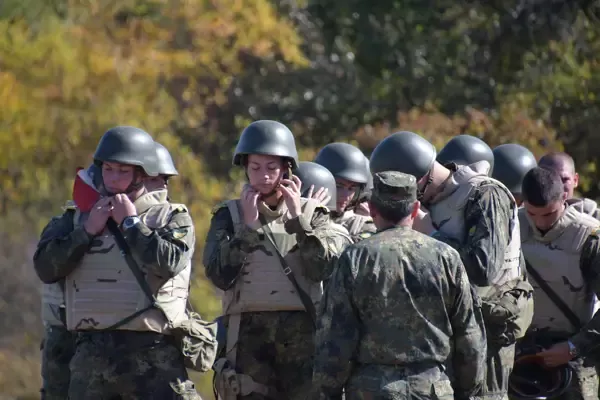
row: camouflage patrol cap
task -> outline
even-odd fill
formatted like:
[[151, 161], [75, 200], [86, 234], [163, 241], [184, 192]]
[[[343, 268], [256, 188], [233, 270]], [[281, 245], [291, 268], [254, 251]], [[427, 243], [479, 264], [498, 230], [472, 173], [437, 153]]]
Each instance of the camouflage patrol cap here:
[[391, 208], [403, 203], [413, 202], [417, 200], [417, 182], [415, 177], [401, 172], [393, 171], [385, 171], [374, 174], [373, 179], [373, 188], [371, 196], [371, 201], [384, 207]]

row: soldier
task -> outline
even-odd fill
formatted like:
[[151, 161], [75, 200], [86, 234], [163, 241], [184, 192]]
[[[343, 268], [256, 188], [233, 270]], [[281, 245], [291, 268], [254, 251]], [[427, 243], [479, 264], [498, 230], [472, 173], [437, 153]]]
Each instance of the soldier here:
[[[413, 176], [391, 171], [375, 174], [370, 208], [379, 232], [369, 238], [347, 247], [340, 258], [323, 300], [316, 338], [313, 399], [340, 399], [344, 386], [346, 399], [397, 399], [412, 398], [465, 399], [479, 391], [482, 387], [486, 344], [483, 326], [476, 321], [473, 300], [467, 275], [458, 253], [449, 246], [411, 229], [421, 204], [417, 201], [417, 183]], [[440, 366], [447, 362], [453, 365], [454, 377], [449, 377]]]
[[302, 182], [292, 173], [298, 168], [298, 157], [292, 132], [284, 125], [274, 121], [263, 120], [253, 122], [242, 132], [232, 163], [245, 169], [248, 182], [244, 187], [239, 199], [226, 201], [215, 208], [208, 234], [203, 258], [207, 276], [223, 293], [223, 323], [227, 328], [226, 355], [215, 363], [217, 374], [217, 391], [224, 400], [236, 399], [238, 394], [243, 399], [304, 399], [310, 391], [316, 317], [315, 304], [319, 303], [323, 290], [322, 281], [330, 277], [335, 259], [339, 256], [336, 235], [331, 230], [328, 209], [316, 200], [301, 197], [300, 189]]
[[600, 294], [600, 268], [599, 221], [566, 204], [567, 194], [563, 189], [564, 181], [555, 171], [536, 166], [525, 175], [522, 187], [523, 207], [519, 212], [521, 231], [522, 249], [531, 281], [534, 288], [535, 311], [531, 328], [523, 342], [533, 342], [548, 349], [536, 354], [547, 367], [566, 367], [568, 363], [573, 373], [571, 385], [560, 398], [569, 399], [598, 399], [598, 379], [591, 354], [600, 344], [599, 330], [600, 324], [600, 314], [594, 313], [595, 295]]
[[[336, 183], [335, 179], [329, 170], [322, 166], [313, 162], [300, 162], [298, 168], [295, 173], [302, 183], [301, 187], [302, 197], [318, 199], [321, 203], [325, 205], [330, 209], [335, 209], [336, 205]], [[336, 246], [340, 253], [345, 247], [353, 242], [352, 238], [345, 227], [330, 220], [331, 230], [338, 233], [336, 236], [339, 241]], [[328, 280], [324, 278], [323, 287], [327, 286]]]
[[147, 190], [151, 191], [168, 188], [168, 181], [171, 177], [179, 175], [172, 158], [167, 148], [155, 141], [158, 162], [159, 174], [158, 176], [148, 176], [145, 180], [144, 184]]
[[[189, 268], [195, 241], [193, 223], [184, 206], [168, 203], [165, 190], [148, 193], [143, 186], [145, 175], [157, 176], [155, 143], [147, 132], [131, 127], [115, 127], [104, 134], [94, 154], [94, 162], [100, 166], [103, 189], [111, 196], [103, 196], [88, 213], [71, 206], [62, 216], [53, 218], [43, 233], [34, 257], [34, 267], [40, 279], [48, 285], [65, 279], [65, 317], [67, 328], [77, 334], [75, 353], [70, 364], [71, 378], [68, 397], [73, 399], [126, 398], [163, 399], [198, 399], [191, 395], [176, 396], [175, 389], [188, 378], [182, 355], [168, 327], [186, 318], [186, 304], [190, 279]], [[146, 282], [145, 287], [154, 294], [157, 308], [153, 306], [131, 264], [136, 264], [137, 271]], [[124, 249], [132, 257], [123, 257], [120, 249]]]
[[[49, 284], [43, 284], [42, 301], [42, 316], [45, 332], [41, 347], [42, 351], [41, 364], [42, 380], [41, 399], [46, 400], [57, 399], [62, 400], [67, 399], [70, 379], [69, 363], [75, 351], [75, 335], [66, 329], [65, 312], [64, 279], [55, 283]], [[79, 207], [89, 211], [99, 198], [100, 194], [93, 183], [93, 174], [98, 172], [98, 167], [93, 164], [86, 169], [80, 168], [77, 173], [73, 186], [72, 199], [66, 203], [64, 209], [72, 207], [74, 203]]]
[[459, 166], [471, 165], [485, 160], [489, 165], [489, 175], [494, 167], [494, 155], [491, 148], [482, 140], [477, 137], [469, 135], [459, 135], [452, 138], [442, 149], [437, 156], [436, 161], [445, 166], [453, 163]]
[[369, 160], [366, 156], [364, 157], [365, 161], [366, 169], [368, 173], [368, 177], [366, 186], [361, 192], [357, 200], [357, 205], [355, 209], [355, 212], [357, 215], [370, 217], [369, 205], [368, 206], [373, 187], [373, 179], [370, 170], [369, 164]]
[[537, 165], [536, 159], [532, 152], [520, 145], [516, 144], [505, 144], [495, 147], [493, 151], [495, 159], [495, 165], [491, 176], [505, 185], [514, 197], [519, 207], [522, 205], [521, 193], [521, 187], [523, 179], [526, 173]]
[[354, 240], [361, 240], [371, 235], [376, 229], [370, 216], [357, 215], [354, 211], [357, 202], [368, 183], [370, 172], [365, 166], [364, 155], [359, 149], [352, 145], [345, 143], [331, 143], [322, 148], [317, 155], [314, 162], [327, 168], [335, 177], [337, 185], [337, 206], [334, 215], [334, 220], [348, 229]]
[[[418, 182], [419, 198], [429, 213], [420, 212], [415, 223], [416, 229], [450, 245], [460, 254], [471, 283], [483, 301], [482, 311], [486, 326], [488, 349], [486, 383], [482, 396], [493, 398], [505, 398], [508, 387], [508, 379], [514, 360], [514, 341], [523, 335], [530, 322], [532, 307], [530, 299], [532, 289], [522, 275], [522, 257], [520, 249], [519, 228], [516, 203], [508, 190], [499, 182], [487, 176], [489, 163], [483, 162], [450, 170], [436, 161], [436, 152], [434, 146], [413, 132], [399, 132], [389, 136], [379, 143], [372, 153], [370, 166], [373, 173], [392, 170], [403, 172], [415, 176]], [[509, 315], [500, 311], [510, 309]]]
[[577, 208], [579, 211], [589, 215], [600, 221], [600, 211], [596, 202], [590, 199], [584, 198], [578, 198], [574, 197], [574, 191], [579, 182], [579, 176], [575, 169], [575, 164], [573, 158], [569, 155], [563, 152], [555, 152], [544, 155], [539, 161], [539, 166], [553, 170], [560, 175], [563, 183], [565, 193], [567, 194], [567, 203]]

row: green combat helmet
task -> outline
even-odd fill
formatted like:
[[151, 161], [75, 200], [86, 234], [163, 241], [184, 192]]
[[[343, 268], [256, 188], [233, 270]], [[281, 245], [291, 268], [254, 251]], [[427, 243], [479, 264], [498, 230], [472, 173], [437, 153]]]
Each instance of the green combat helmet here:
[[329, 170], [335, 178], [339, 178], [363, 185], [367, 185], [369, 178], [369, 170], [365, 168], [364, 155], [361, 150], [351, 144], [338, 142], [339, 143], [330, 143], [321, 149], [314, 160], [314, 162], [323, 166]]
[[290, 166], [294, 171], [298, 166], [298, 156], [294, 137], [290, 129], [283, 124], [276, 121], [268, 120], [260, 120], [252, 123], [245, 128], [241, 134], [239, 141], [236, 147], [233, 159], [233, 165], [239, 166], [243, 166], [243, 156], [254, 154], [278, 156], [285, 158], [290, 162]]
[[326, 205], [331, 210], [336, 210], [336, 182], [334, 177], [330, 171], [321, 165], [314, 162], [300, 162], [298, 168], [295, 173], [302, 183], [301, 188], [301, 197], [307, 197], [307, 193], [311, 186], [314, 185], [313, 193], [317, 192], [320, 188], [326, 188], [328, 191], [328, 195], [332, 197]]
[[454, 163], [460, 166], [470, 165], [482, 161], [487, 161], [490, 165], [490, 174], [494, 166], [494, 155], [492, 150], [484, 141], [477, 137], [468, 135], [459, 135], [451, 139], [442, 149], [439, 153], [436, 160], [443, 165]]
[[157, 157], [158, 169], [159, 174], [168, 177], [174, 176], [178, 176], [179, 174], [175, 166], [172, 158], [170, 153], [166, 147], [159, 143], [155, 141]]
[[436, 160], [436, 150], [434, 146], [421, 136], [415, 133], [407, 131], [402, 131], [390, 135], [384, 139], [375, 147], [370, 158], [370, 169], [372, 174], [387, 171], [396, 171], [415, 176], [418, 181], [430, 172]]
[[152, 137], [146, 132], [138, 128], [127, 126], [118, 126], [106, 131], [102, 137], [97, 147], [93, 158], [96, 164], [100, 165], [104, 162], [113, 162], [141, 167], [147, 175], [153, 177], [159, 175], [155, 143]]
[[493, 151], [495, 159], [495, 165], [491, 176], [505, 185], [512, 194], [521, 194], [522, 190], [522, 181], [526, 174], [533, 168], [537, 166], [537, 162], [533, 153], [523, 146], [516, 144], [504, 144], [496, 147]]

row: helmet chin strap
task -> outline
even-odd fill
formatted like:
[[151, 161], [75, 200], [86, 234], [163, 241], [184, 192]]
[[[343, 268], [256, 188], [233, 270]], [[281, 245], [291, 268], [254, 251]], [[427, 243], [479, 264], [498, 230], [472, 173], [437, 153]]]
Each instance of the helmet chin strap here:
[[421, 202], [425, 206], [426, 206], [425, 202], [423, 200], [424, 195], [426, 191], [433, 181], [432, 171], [430, 170], [428, 173], [427, 179], [421, 190], [420, 188], [417, 192], [417, 200]]

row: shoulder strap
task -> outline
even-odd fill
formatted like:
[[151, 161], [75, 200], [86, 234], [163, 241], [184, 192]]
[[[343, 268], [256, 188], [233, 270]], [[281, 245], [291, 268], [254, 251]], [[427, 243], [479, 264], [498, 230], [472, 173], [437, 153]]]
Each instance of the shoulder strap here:
[[530, 275], [534, 278], [541, 288], [549, 298], [557, 307], [577, 330], [579, 330], [584, 326], [579, 318], [575, 314], [562, 300], [558, 294], [555, 293], [547, 283], [529, 262], [525, 260], [527, 270]]
[[108, 229], [114, 237], [116, 242], [120, 249], [122, 255], [145, 295], [150, 300], [150, 305], [138, 311], [107, 328], [104, 330], [114, 330], [128, 323], [151, 308], [156, 307], [156, 299], [145, 278], [144, 274], [140, 269], [132, 255], [130, 249], [117, 224], [112, 218], [109, 218], [107, 222], [107, 227]]
[[226, 202], [226, 204], [229, 210], [233, 225], [234, 229], [234, 231], [237, 230], [241, 222], [241, 217], [240, 210], [238, 204], [238, 200], [230, 200]]
[[273, 234], [267, 222], [261, 214], [260, 218], [265, 235], [275, 250], [277, 255], [280, 260], [280, 264], [283, 272], [290, 281], [296, 290], [305, 308], [311, 319], [314, 328], [316, 328], [316, 309], [309, 295], [301, 288], [294, 275], [292, 270], [287, 263], [276, 243], [274, 239]]

